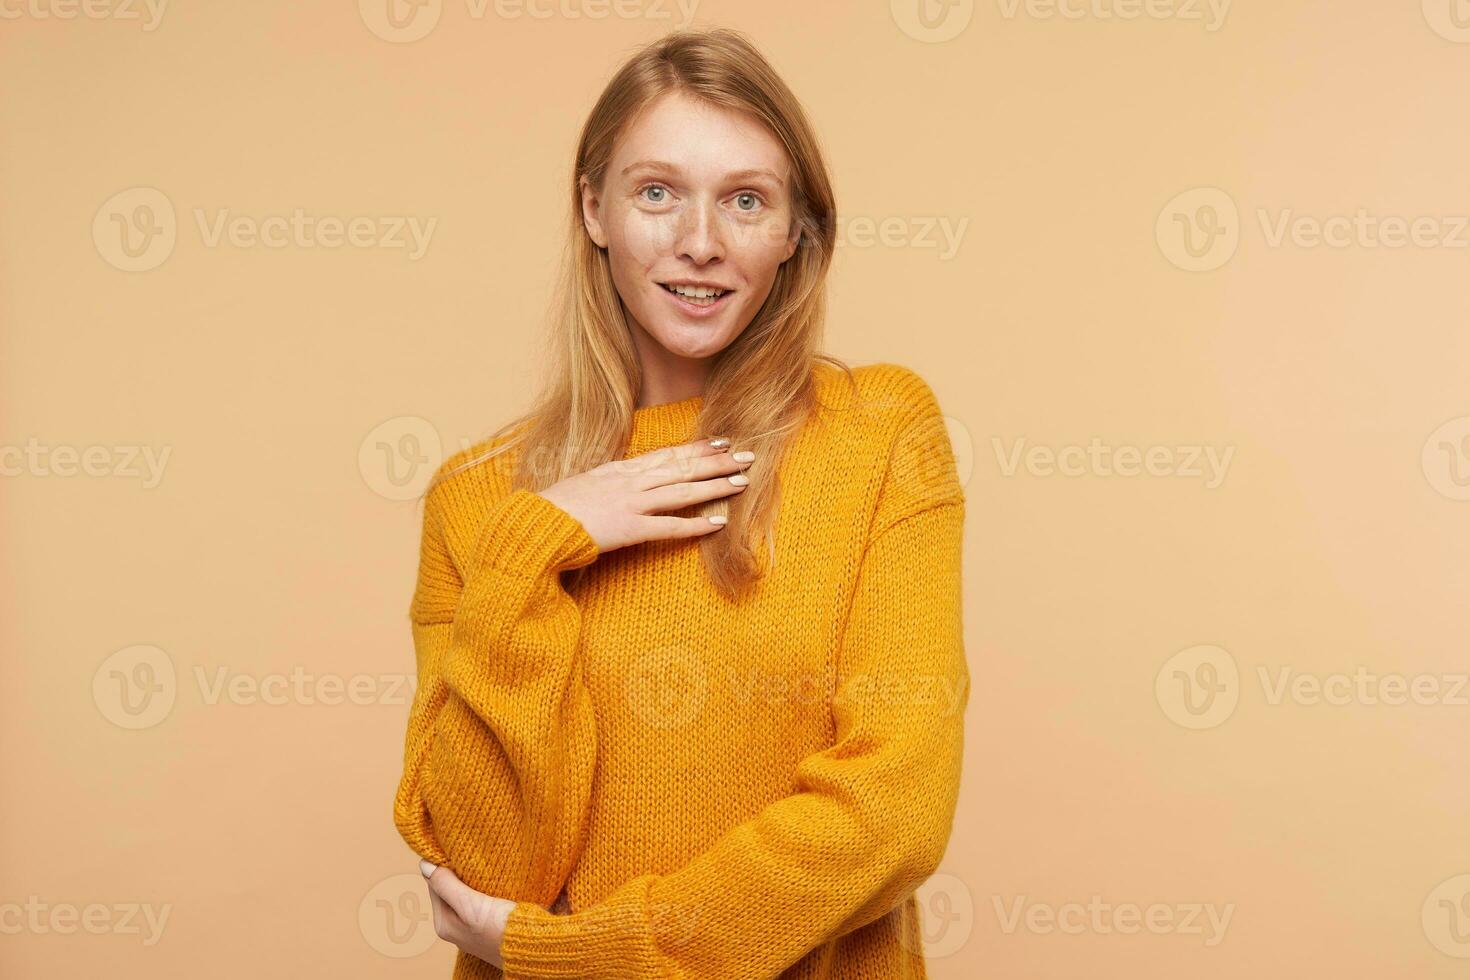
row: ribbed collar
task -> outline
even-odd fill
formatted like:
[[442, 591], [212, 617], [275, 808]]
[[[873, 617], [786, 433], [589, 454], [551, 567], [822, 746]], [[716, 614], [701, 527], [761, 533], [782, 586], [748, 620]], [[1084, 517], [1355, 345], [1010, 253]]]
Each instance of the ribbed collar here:
[[688, 441], [694, 437], [694, 424], [705, 401], [701, 394], [681, 400], [634, 409], [631, 425], [631, 432], [625, 459], [656, 449]]

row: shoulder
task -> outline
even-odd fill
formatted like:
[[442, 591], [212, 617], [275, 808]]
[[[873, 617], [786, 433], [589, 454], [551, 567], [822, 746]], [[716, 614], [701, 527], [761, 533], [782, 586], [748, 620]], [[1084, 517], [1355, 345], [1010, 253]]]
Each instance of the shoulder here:
[[423, 522], [417, 581], [410, 607], [410, 618], [422, 624], [451, 622], [458, 602], [466, 563], [482, 523], [492, 507], [511, 491], [511, 477], [518, 429], [483, 439], [449, 456], [439, 464], [423, 496]]
[[818, 372], [823, 403], [835, 410], [830, 416], [832, 431], [840, 435], [845, 450], [860, 448], [861, 455], [884, 473], [878, 500], [878, 526], [889, 525], [921, 510], [944, 504], [963, 504], [965, 499], [948, 424], [933, 387], [914, 369], [890, 361], [852, 368], [851, 378], [835, 367]]
[[824, 410], [831, 409], [833, 418], [840, 418], [848, 436], [870, 443], [874, 449], [888, 455], [906, 438], [910, 439], [927, 429], [931, 436], [936, 428], [944, 428], [944, 416], [932, 386], [912, 368], [891, 361], [853, 367], [850, 374], [835, 366], [820, 364], [816, 374], [818, 391]]
[[855, 408], [890, 419], [901, 419], [928, 413], [937, 413], [939, 409], [937, 398], [930, 384], [912, 368], [891, 361], [853, 367], [849, 372], [831, 364], [819, 363], [815, 372], [816, 384], [824, 404], [835, 407]]
[[517, 429], [483, 439], [447, 457], [437, 468], [426, 490], [423, 501], [425, 537], [436, 536], [453, 556], [463, 554], [490, 508], [510, 492], [521, 429]]
[[929, 383], [913, 369], [903, 365], [889, 362], [882, 362], [857, 368], [855, 372], [864, 382], [863, 389], [868, 396], [899, 412], [919, 413], [938, 409], [937, 399]]

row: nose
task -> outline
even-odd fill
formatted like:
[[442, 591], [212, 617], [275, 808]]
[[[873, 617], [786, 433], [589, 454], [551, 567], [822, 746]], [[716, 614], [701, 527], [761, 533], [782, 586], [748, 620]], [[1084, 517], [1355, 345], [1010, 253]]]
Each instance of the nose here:
[[699, 266], [723, 258], [726, 250], [725, 231], [723, 220], [718, 213], [718, 204], [711, 202], [697, 202], [685, 208], [681, 213], [676, 236], [675, 251], [680, 258], [686, 258]]

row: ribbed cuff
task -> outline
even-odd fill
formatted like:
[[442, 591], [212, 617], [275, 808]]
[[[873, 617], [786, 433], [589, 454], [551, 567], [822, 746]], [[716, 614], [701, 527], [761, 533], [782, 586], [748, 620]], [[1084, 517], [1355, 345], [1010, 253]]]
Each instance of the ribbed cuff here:
[[524, 577], [533, 577], [548, 569], [562, 571], [589, 564], [601, 554], [596, 542], [576, 518], [537, 493], [519, 488], [504, 497], [486, 514], [475, 545], [475, 560], [483, 566], [493, 568], [498, 572]]
[[533, 903], [521, 902], [511, 912], [504, 931], [501, 948], [506, 980], [553, 980], [571, 978], [594, 980], [629, 980], [670, 976], [668, 962], [655, 945], [646, 906], [648, 884], [653, 875], [621, 886], [603, 902], [570, 915], [556, 915]]

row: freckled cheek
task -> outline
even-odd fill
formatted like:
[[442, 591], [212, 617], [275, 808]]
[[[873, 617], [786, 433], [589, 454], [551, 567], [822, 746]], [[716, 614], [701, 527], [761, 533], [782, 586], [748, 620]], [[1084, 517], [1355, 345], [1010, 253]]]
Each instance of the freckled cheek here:
[[628, 210], [616, 224], [611, 232], [615, 243], [626, 256], [630, 264], [642, 267], [651, 266], [656, 260], [669, 255], [673, 252], [677, 229], [671, 215], [652, 215], [636, 210]]
[[761, 285], [773, 279], [784, 257], [788, 227], [784, 221], [757, 222], [734, 230], [729, 258], [743, 269], [751, 283]]

